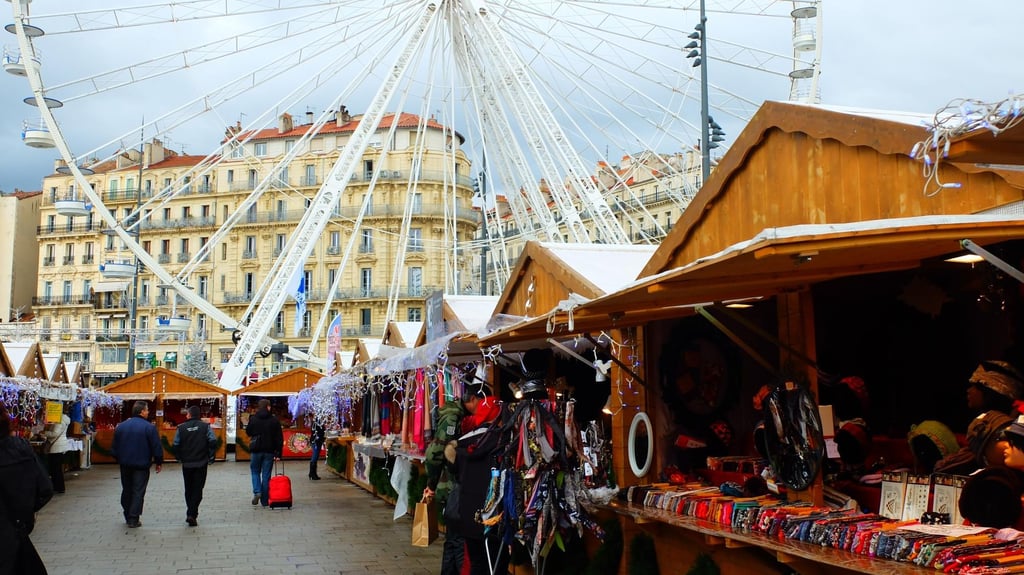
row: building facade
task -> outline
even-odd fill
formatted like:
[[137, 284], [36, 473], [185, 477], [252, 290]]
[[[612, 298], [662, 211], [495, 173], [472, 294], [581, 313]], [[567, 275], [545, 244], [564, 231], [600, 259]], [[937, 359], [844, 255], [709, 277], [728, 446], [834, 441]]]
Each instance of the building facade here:
[[[111, 165], [91, 166], [94, 173], [85, 177], [120, 220], [139, 210], [137, 233], [139, 245], [173, 276], [188, 268], [186, 283], [196, 294], [237, 320], [251, 313], [260, 288], [360, 120], [342, 109], [311, 138], [302, 139], [313, 121], [311, 114], [304, 125], [283, 113], [277, 127], [248, 132], [238, 125], [228, 127], [225, 138], [239, 143], [216, 159], [176, 154], [153, 140], [141, 150], [127, 150]], [[332, 303], [325, 317], [342, 316], [343, 349], [353, 348], [358, 337], [381, 337], [390, 303], [396, 321], [421, 321], [424, 297], [435, 289], [466, 289], [458, 282], [472, 282], [472, 268], [454, 269], [444, 253], [453, 242], [473, 240], [480, 214], [473, 208], [470, 163], [462, 151], [458, 134], [434, 121], [403, 113], [385, 116], [302, 271], [307, 302], [305, 314], [298, 318], [295, 304], [284, 305], [268, 335], [294, 348], [306, 350], [331, 294]], [[208, 361], [217, 368], [233, 353], [232, 328], [217, 324], [159, 281], [151, 271], [135, 265], [134, 256], [94, 213], [73, 216], [60, 213], [61, 199], [77, 198], [72, 177], [58, 172], [44, 178], [38, 230], [38, 277], [34, 306], [41, 343], [71, 360], [85, 362], [91, 375], [102, 383], [125, 377], [130, 361], [135, 371], [158, 366], [177, 368], [196, 339], [206, 342]], [[264, 375], [285, 371], [295, 364], [279, 353], [254, 359], [253, 372]], [[244, 213], [234, 214], [258, 187], [264, 191]], [[358, 230], [354, 224], [372, 184], [372, 197]], [[323, 332], [311, 353], [323, 358], [327, 350]], [[351, 239], [354, 243], [345, 268], [340, 268]], [[228, 218], [237, 218], [231, 229], [223, 230]], [[281, 159], [292, 152], [295, 156], [281, 166]], [[130, 272], [110, 275], [116, 267]]]
[[33, 297], [36, 292], [36, 276], [38, 265], [38, 257], [36, 238], [36, 228], [39, 218], [42, 192], [32, 192], [16, 191], [12, 193], [0, 194], [0, 238], [0, 322], [20, 321], [30, 316]]

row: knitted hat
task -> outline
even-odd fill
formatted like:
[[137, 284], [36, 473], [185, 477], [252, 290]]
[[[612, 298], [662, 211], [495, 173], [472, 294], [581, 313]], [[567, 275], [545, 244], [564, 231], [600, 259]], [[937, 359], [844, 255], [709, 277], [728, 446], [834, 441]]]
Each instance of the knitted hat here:
[[969, 382], [988, 388], [997, 393], [1015, 400], [1024, 399], [1024, 376], [1018, 370], [1008, 363], [1003, 361], [988, 360], [980, 363], [970, 377]]
[[1009, 527], [1015, 524], [1021, 512], [1021, 495], [1024, 490], [1020, 472], [1004, 467], [990, 467], [978, 471], [965, 482], [958, 504], [961, 515], [975, 525], [997, 528]]
[[959, 450], [959, 445], [955, 435], [948, 426], [938, 421], [932, 420], [927, 420], [913, 426], [912, 425], [907, 437], [909, 442], [915, 442], [915, 438], [924, 437], [931, 441], [937, 449], [940, 458], [945, 457]]
[[[984, 461], [981, 459], [989, 443], [997, 438], [1000, 432], [1015, 422], [1010, 416], [998, 411], [991, 410], [978, 416], [969, 424], [967, 432], [967, 443], [970, 450], [975, 456], [978, 462], [984, 465]], [[1024, 425], [1014, 424], [1019, 426], [1022, 435], [1024, 433]]]
[[835, 440], [841, 460], [848, 465], [857, 465], [864, 462], [870, 450], [871, 440], [867, 427], [860, 421], [851, 421], [844, 424], [835, 434]]
[[847, 387], [857, 399], [863, 412], [866, 413], [869, 409], [869, 397], [866, 384], [863, 379], [857, 376], [849, 376], [839, 380], [839, 385]]

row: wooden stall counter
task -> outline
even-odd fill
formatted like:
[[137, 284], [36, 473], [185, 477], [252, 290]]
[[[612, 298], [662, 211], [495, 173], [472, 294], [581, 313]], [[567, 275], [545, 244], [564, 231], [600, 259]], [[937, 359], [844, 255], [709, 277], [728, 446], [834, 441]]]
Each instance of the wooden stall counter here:
[[[632, 503], [613, 502], [607, 505], [589, 506], [593, 512], [612, 512], [630, 520], [633, 525], [632, 529], [623, 528], [624, 533], [636, 530], [653, 531], [660, 564], [662, 551], [678, 545], [679, 539], [665, 532], [663, 540], [657, 525], [670, 526], [697, 536], [699, 543], [708, 551], [722, 548], [731, 552], [713, 554], [723, 573], [777, 573], [779, 563], [800, 574], [813, 575], [821, 573], [866, 573], [876, 575], [922, 575], [936, 572], [935, 570], [892, 560], [875, 558], [805, 542], [780, 539], [757, 533], [736, 530], [724, 525]], [[776, 565], [764, 561], [762, 570], [757, 568], [756, 557], [743, 556], [735, 552], [742, 549], [756, 549], [768, 555], [764, 558], [773, 559]]]

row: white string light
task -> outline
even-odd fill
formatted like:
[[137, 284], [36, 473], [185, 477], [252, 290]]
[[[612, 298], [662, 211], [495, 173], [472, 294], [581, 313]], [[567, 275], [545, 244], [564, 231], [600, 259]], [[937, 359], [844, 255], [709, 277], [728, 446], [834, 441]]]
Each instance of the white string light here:
[[979, 130], [989, 130], [994, 137], [1024, 121], [1024, 95], [1012, 95], [1005, 99], [990, 103], [972, 99], [955, 99], [936, 112], [933, 121], [927, 125], [930, 136], [914, 145], [909, 154], [912, 159], [919, 159], [922, 163], [922, 172], [925, 178], [924, 193], [925, 197], [932, 197], [944, 189], [954, 189], [962, 187], [960, 182], [943, 182], [940, 178], [940, 165], [948, 156], [952, 140], [969, 133]]

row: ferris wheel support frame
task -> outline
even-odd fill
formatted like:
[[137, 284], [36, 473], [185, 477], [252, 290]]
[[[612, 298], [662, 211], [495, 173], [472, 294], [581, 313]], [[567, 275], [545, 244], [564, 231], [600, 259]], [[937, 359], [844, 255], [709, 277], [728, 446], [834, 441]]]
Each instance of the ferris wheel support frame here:
[[[122, 242], [133, 247], [132, 251], [141, 263], [166, 285], [171, 287], [189, 303], [200, 309], [214, 320], [226, 325], [236, 325], [238, 322], [209, 302], [162, 268], [156, 258], [149, 254], [139, 246], [134, 236], [122, 226], [102, 202], [102, 198], [93, 189], [79, 168], [75, 157], [71, 152], [50, 107], [42, 85], [41, 71], [36, 67], [26, 66], [27, 77], [37, 106], [44, 122], [54, 136], [55, 146], [63, 158], [79, 189], [92, 203], [100, 217], [118, 237]], [[21, 0], [12, 1], [15, 27], [20, 49], [23, 54], [35, 54], [34, 49], [24, 28], [27, 14], [23, 13]]]
[[272, 325], [288, 294], [287, 288], [295, 273], [310, 255], [317, 239], [325, 227], [348, 182], [354, 174], [358, 163], [386, 112], [389, 103], [415, 52], [419, 49], [430, 22], [437, 14], [436, 5], [432, 3], [426, 6], [404, 49], [388, 72], [384, 81], [346, 144], [334, 166], [284, 248], [285, 253], [265, 297], [256, 309], [249, 324], [243, 331], [236, 347], [222, 373], [221, 386], [232, 390], [240, 388], [250, 362], [257, 350], [258, 345]]

